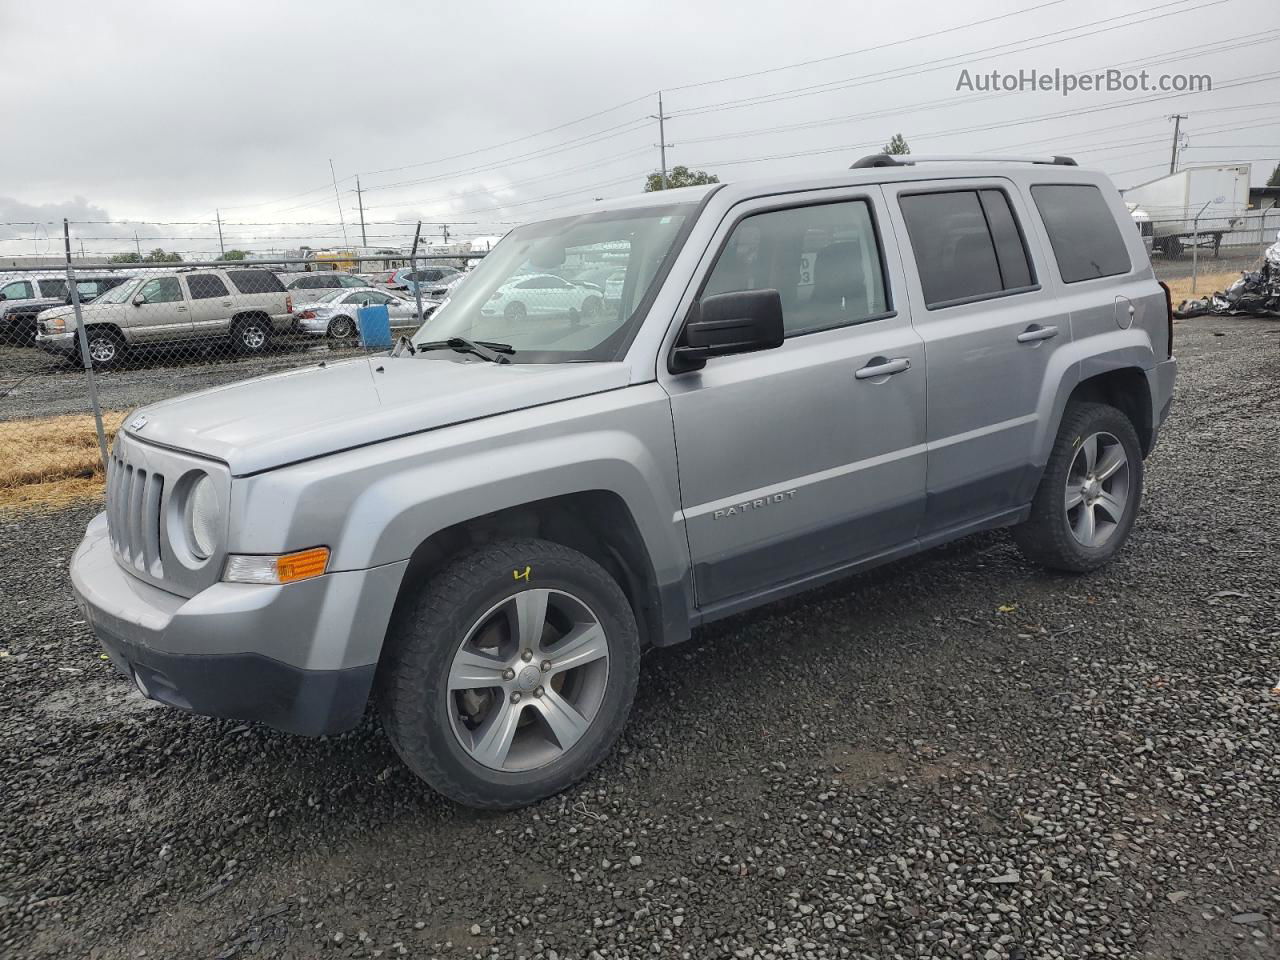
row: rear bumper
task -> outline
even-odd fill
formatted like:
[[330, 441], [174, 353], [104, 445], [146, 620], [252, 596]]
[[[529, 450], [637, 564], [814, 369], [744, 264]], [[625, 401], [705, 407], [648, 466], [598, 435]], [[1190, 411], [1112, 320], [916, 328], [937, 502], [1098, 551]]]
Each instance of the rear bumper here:
[[1148, 381], [1151, 392], [1152, 435], [1148, 453], [1155, 447], [1162, 427], [1170, 414], [1174, 397], [1177, 368], [1177, 359], [1172, 357], [1167, 360], [1156, 364], [1148, 374]]
[[340, 732], [356, 725], [362, 717], [374, 677], [378, 655], [406, 561], [366, 570], [335, 573], [283, 586], [218, 583], [189, 598], [163, 591], [130, 575], [117, 563], [107, 533], [105, 515], [99, 515], [90, 525], [70, 564], [73, 592], [101, 644], [115, 666], [149, 698], [199, 714], [264, 723], [287, 732], [312, 736]]

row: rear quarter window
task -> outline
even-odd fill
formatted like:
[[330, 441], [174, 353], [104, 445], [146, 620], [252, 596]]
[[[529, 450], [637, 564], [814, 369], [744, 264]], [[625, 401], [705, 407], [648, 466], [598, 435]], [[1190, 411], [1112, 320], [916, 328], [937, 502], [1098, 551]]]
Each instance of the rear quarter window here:
[[1122, 236], [1111, 209], [1098, 187], [1086, 184], [1044, 184], [1031, 186], [1031, 193], [1047, 232], [1063, 281], [1069, 283], [1129, 273], [1131, 262]]
[[285, 293], [285, 287], [278, 277], [266, 270], [228, 270], [226, 274], [238, 291], [243, 294]]

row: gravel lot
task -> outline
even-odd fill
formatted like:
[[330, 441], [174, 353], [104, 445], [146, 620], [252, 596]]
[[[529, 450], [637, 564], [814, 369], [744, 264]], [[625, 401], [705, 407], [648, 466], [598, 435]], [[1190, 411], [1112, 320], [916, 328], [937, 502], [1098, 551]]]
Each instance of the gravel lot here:
[[1083, 578], [1047, 575], [1022, 562], [1004, 534], [986, 534], [706, 630], [685, 646], [650, 654], [624, 745], [587, 781], [566, 795], [514, 814], [473, 814], [442, 802], [403, 771], [374, 724], [336, 739], [304, 740], [148, 705], [110, 673], [70, 600], [65, 564], [94, 508], [0, 521], [0, 955], [7, 957], [680, 957], [1218, 958], [1280, 956], [1280, 698], [1270, 691], [1280, 675], [1280, 322], [1204, 319], [1178, 324], [1182, 376], [1174, 418], [1148, 468], [1148, 493], [1133, 541], [1111, 568]]
[[[96, 374], [102, 409], [127, 410], [193, 391], [315, 363], [358, 355], [360, 350], [300, 336], [284, 337], [274, 342], [271, 351], [262, 356], [245, 357], [232, 355], [226, 343], [217, 342], [140, 355], [120, 368]], [[86, 376], [81, 368], [31, 347], [0, 345], [0, 420], [91, 411]]]

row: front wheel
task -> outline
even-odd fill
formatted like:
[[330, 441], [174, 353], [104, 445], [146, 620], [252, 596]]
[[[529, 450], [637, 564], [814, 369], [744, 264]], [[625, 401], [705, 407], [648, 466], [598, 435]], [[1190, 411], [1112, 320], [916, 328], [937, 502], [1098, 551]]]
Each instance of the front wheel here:
[[[86, 332], [89, 356], [92, 366], [96, 369], [111, 369], [119, 365], [123, 357], [125, 348], [122, 337], [110, 328], [88, 328]], [[76, 355], [80, 357], [78, 337]]]
[[494, 542], [458, 556], [397, 613], [379, 675], [379, 708], [384, 728], [401, 759], [434, 789], [466, 806], [514, 809], [568, 788], [600, 762], [615, 742], [629, 713], [639, 675], [639, 636], [632, 610], [616, 581], [592, 559], [559, 544], [530, 539]]
[[1143, 463], [1140, 443], [1132, 423], [1122, 411], [1103, 403], [1076, 403], [1068, 407], [1032, 505], [1031, 517], [1012, 531], [1016, 543], [1025, 557], [1052, 569], [1085, 573], [1107, 563], [1125, 542], [1135, 522], [1143, 489]]

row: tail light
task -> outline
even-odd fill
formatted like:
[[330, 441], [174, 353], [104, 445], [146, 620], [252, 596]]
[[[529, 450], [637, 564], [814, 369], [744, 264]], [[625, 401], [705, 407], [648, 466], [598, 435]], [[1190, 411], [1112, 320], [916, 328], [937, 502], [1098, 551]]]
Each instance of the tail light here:
[[293, 309], [293, 303], [291, 295], [286, 294], [286, 313], [292, 313]]
[[1159, 284], [1163, 291], [1166, 303], [1167, 319], [1167, 329], [1168, 333], [1167, 344], [1167, 356], [1171, 358], [1173, 355], [1174, 311], [1172, 303], [1172, 297], [1170, 287], [1164, 282], [1159, 280]]
[[304, 310], [295, 315], [297, 319], [313, 319], [317, 316], [314, 310]]

